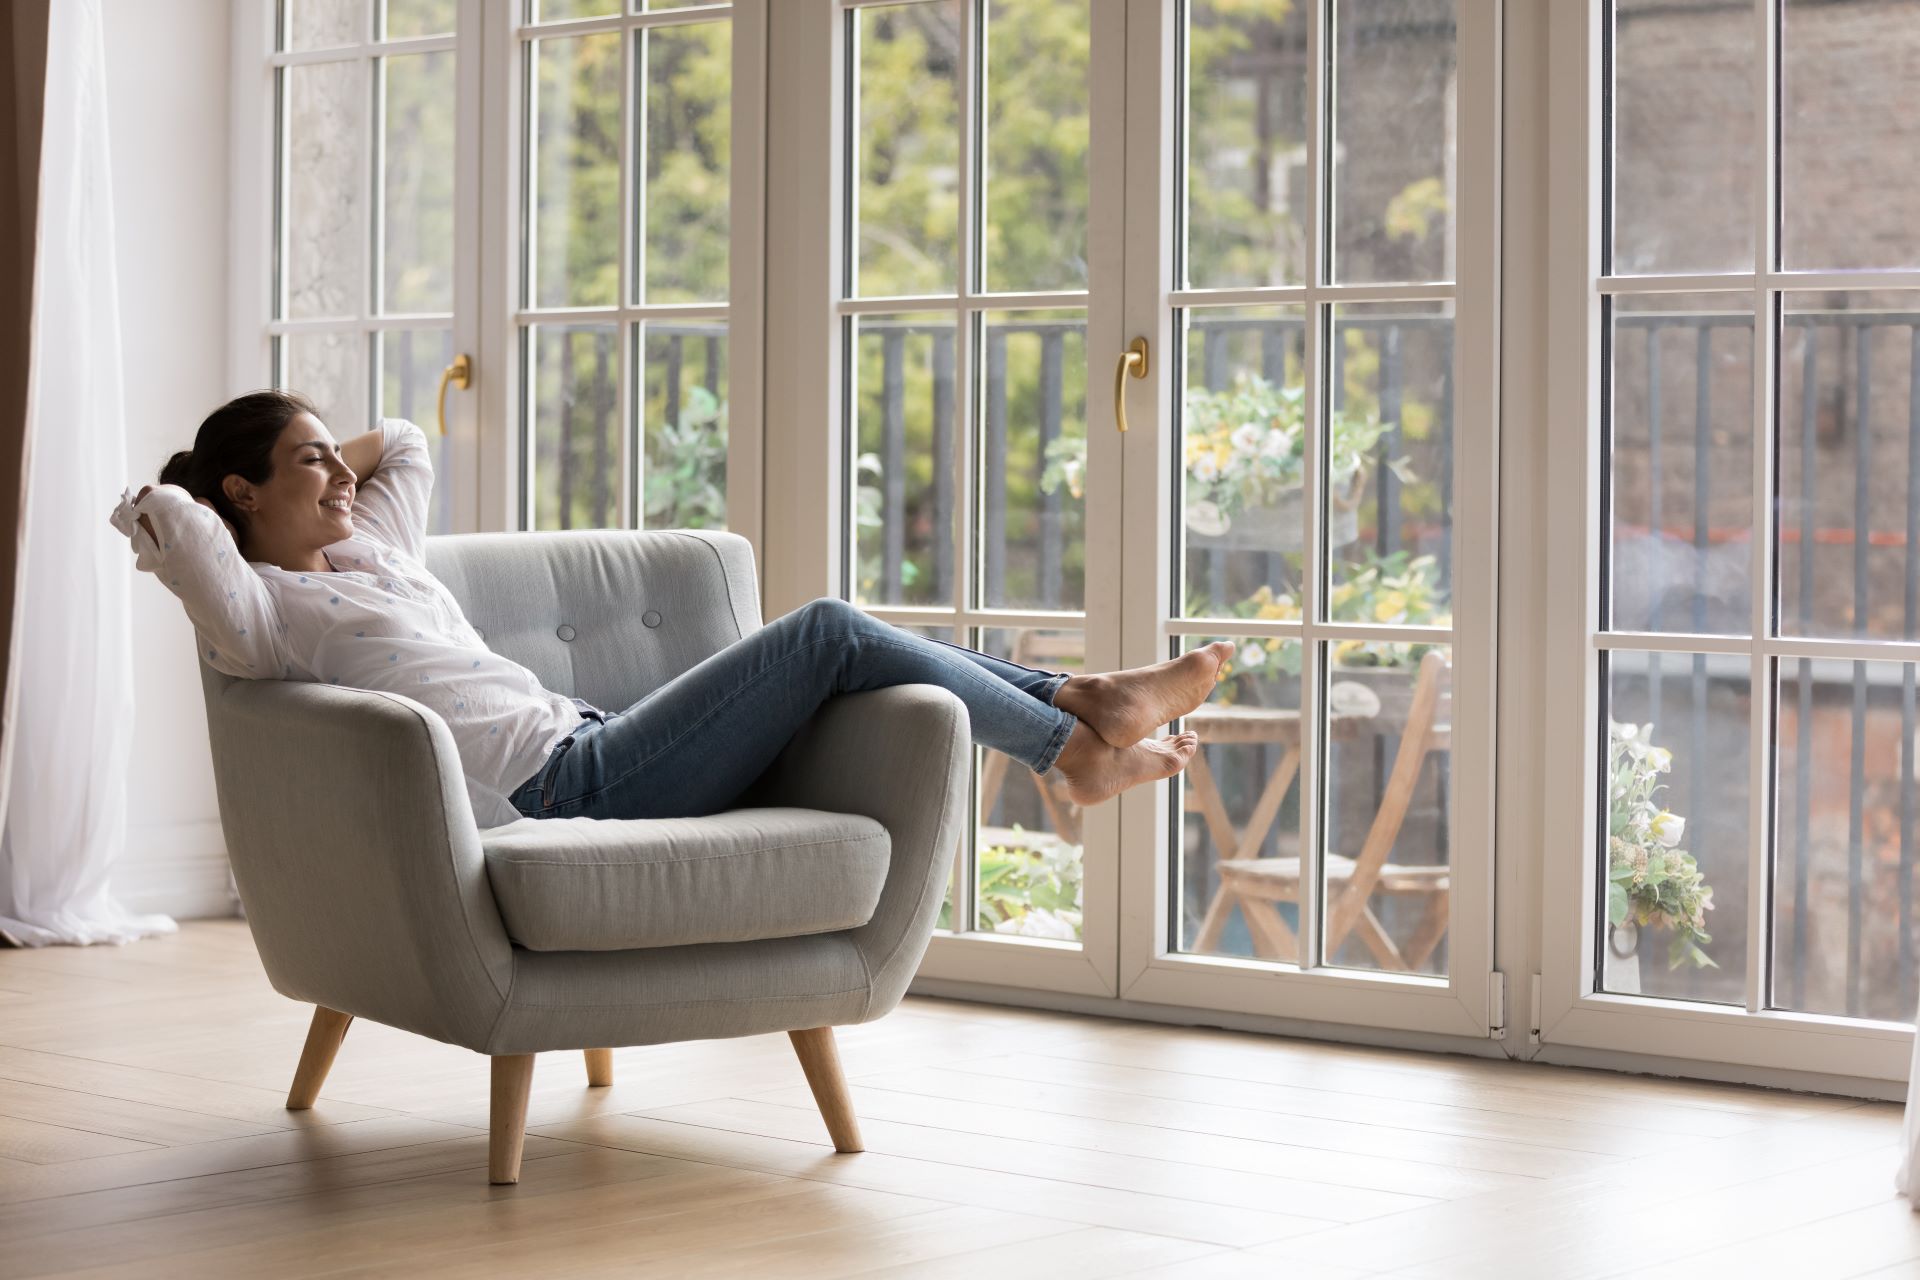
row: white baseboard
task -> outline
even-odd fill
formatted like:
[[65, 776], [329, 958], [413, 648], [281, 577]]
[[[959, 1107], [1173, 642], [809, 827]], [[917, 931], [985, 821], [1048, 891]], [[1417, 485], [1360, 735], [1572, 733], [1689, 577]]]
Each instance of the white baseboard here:
[[114, 869], [112, 880], [114, 896], [129, 910], [140, 913], [162, 912], [178, 919], [222, 918], [237, 915], [237, 904], [230, 888], [230, 872], [221, 824], [214, 822], [130, 824], [126, 853]]

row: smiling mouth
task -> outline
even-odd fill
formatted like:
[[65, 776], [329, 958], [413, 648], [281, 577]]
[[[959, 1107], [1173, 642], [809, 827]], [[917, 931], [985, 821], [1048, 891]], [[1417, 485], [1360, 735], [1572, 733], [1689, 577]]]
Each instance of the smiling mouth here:
[[325, 508], [343, 513], [347, 513], [350, 509], [351, 503], [351, 498], [339, 498], [321, 501], [320, 505]]

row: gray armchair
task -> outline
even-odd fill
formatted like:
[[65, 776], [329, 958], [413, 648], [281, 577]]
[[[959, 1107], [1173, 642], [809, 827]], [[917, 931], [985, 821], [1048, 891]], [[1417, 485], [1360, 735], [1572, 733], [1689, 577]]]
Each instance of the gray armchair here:
[[[831, 1027], [877, 1019], [896, 1006], [927, 947], [963, 819], [970, 740], [965, 708], [950, 692], [922, 684], [842, 697], [825, 706], [732, 812], [707, 818], [653, 821], [531, 820], [477, 830], [451, 732], [438, 715], [403, 695], [300, 682], [236, 680], [201, 664], [219, 805], [237, 887], [268, 978], [279, 993], [317, 1006], [287, 1107], [312, 1106], [351, 1018], [365, 1017], [491, 1056], [490, 1181], [517, 1182], [534, 1053], [584, 1049], [590, 1086], [610, 1084], [612, 1047], [788, 1031], [837, 1150], [860, 1150]], [[727, 533], [597, 531], [430, 537], [426, 559], [491, 647], [531, 668], [548, 688], [617, 710], [760, 625], [750, 546]]]

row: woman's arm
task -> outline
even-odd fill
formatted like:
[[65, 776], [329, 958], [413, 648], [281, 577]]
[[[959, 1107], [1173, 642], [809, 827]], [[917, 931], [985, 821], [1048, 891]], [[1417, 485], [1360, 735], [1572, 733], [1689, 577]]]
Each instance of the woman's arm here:
[[376, 428], [340, 442], [342, 458], [357, 476], [357, 483], [366, 481], [379, 467], [383, 448], [383, 435], [380, 429]]
[[278, 610], [260, 575], [247, 564], [220, 516], [176, 485], [161, 485], [143, 490], [137, 499], [129, 488], [112, 517], [113, 526], [130, 539], [136, 554], [136, 569], [152, 573], [181, 601], [200, 638], [201, 653], [210, 666], [236, 677], [286, 678], [292, 676], [292, 660], [283, 642]]

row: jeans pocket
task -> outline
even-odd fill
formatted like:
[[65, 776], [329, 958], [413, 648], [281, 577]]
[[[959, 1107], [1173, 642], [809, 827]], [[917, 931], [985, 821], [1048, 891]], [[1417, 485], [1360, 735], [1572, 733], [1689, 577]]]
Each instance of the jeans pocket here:
[[540, 807], [544, 810], [552, 807], [554, 803], [553, 792], [558, 775], [565, 756], [575, 743], [577, 737], [570, 735], [559, 743], [551, 755], [540, 783]]

